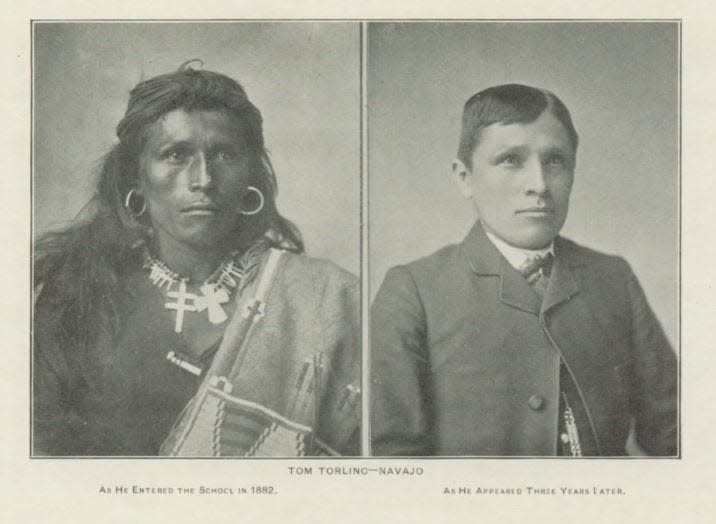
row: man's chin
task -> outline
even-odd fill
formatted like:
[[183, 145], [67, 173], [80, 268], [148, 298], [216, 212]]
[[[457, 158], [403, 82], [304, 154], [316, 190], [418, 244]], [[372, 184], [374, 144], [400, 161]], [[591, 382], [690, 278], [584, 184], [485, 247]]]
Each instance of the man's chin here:
[[185, 245], [194, 249], [213, 251], [218, 249], [222, 249], [231, 243], [231, 239], [227, 237], [227, 234], [213, 229], [199, 229], [185, 232], [178, 240]]
[[526, 231], [508, 235], [496, 235], [508, 244], [516, 248], [530, 250], [537, 250], [549, 247], [559, 232], [552, 229], [545, 229], [541, 228], [539, 229]]

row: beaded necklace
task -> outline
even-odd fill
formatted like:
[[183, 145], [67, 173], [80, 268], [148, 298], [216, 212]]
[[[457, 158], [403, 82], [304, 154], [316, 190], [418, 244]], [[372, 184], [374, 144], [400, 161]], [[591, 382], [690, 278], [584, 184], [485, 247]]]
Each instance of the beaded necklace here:
[[174, 331], [179, 334], [183, 331], [184, 312], [202, 312], [206, 309], [209, 321], [213, 324], [222, 324], [228, 317], [221, 304], [228, 302], [234, 290], [239, 288], [239, 292], [254, 277], [258, 269], [261, 256], [269, 246], [269, 239], [261, 238], [240, 256], [238, 250], [232, 252], [199, 287], [201, 295], [186, 291], [190, 279], [172, 270], [162, 261], [146, 252], [143, 267], [147, 270], [150, 281], [160, 289], [165, 290], [168, 298], [176, 301], [164, 303], [164, 308], [175, 311]]

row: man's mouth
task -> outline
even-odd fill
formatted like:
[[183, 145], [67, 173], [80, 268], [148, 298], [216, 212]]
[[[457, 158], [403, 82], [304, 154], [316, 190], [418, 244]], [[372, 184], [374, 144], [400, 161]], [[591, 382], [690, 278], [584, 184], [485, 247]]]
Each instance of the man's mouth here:
[[534, 206], [521, 209], [516, 211], [516, 214], [522, 215], [533, 216], [551, 216], [555, 214], [555, 210], [551, 207], [541, 206]]
[[208, 203], [200, 202], [201, 203], [196, 203], [186, 207], [187, 208], [182, 209], [182, 213], [196, 215], [211, 215], [216, 214], [219, 210], [218, 206], [212, 203]]

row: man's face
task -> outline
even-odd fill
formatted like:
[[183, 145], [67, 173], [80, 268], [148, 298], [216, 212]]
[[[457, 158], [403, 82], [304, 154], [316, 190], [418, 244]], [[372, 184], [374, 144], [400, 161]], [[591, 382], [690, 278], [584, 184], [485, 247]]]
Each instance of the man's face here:
[[155, 233], [161, 245], [170, 239], [175, 242], [202, 248], [216, 248], [233, 232], [240, 217], [240, 202], [249, 181], [249, 155], [242, 137], [245, 131], [226, 112], [215, 110], [198, 110], [188, 112], [182, 108], [165, 114], [150, 127], [147, 142], [141, 157], [141, 174], [140, 193], [144, 196]]
[[525, 249], [540, 249], [549, 245], [561, 229], [567, 216], [569, 197], [572, 188], [575, 160], [575, 151], [564, 127], [550, 112], [545, 112], [532, 123], [495, 124], [483, 129], [472, 157], [472, 169], [468, 169], [459, 161], [455, 161], [453, 169], [463, 193], [472, 199], [480, 220], [485, 228], [510, 245]]

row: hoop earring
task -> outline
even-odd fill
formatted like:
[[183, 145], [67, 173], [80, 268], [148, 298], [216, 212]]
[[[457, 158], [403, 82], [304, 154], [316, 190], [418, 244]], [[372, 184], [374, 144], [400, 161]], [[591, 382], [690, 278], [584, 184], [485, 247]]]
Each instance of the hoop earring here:
[[[127, 194], [124, 201], [124, 207], [128, 210], [129, 214], [136, 218], [144, 214], [147, 208], [146, 200], [137, 193], [136, 189], [132, 188]], [[132, 198], [135, 196], [142, 198], [142, 205], [140, 211], [135, 211], [132, 207]]]
[[255, 209], [247, 211], [243, 209], [240, 209], [240, 213], [244, 215], [254, 215], [258, 213], [263, 209], [265, 201], [264, 196], [260, 190], [253, 186], [248, 186], [247, 191], [255, 192], [258, 196], [259, 200], [259, 204]]

